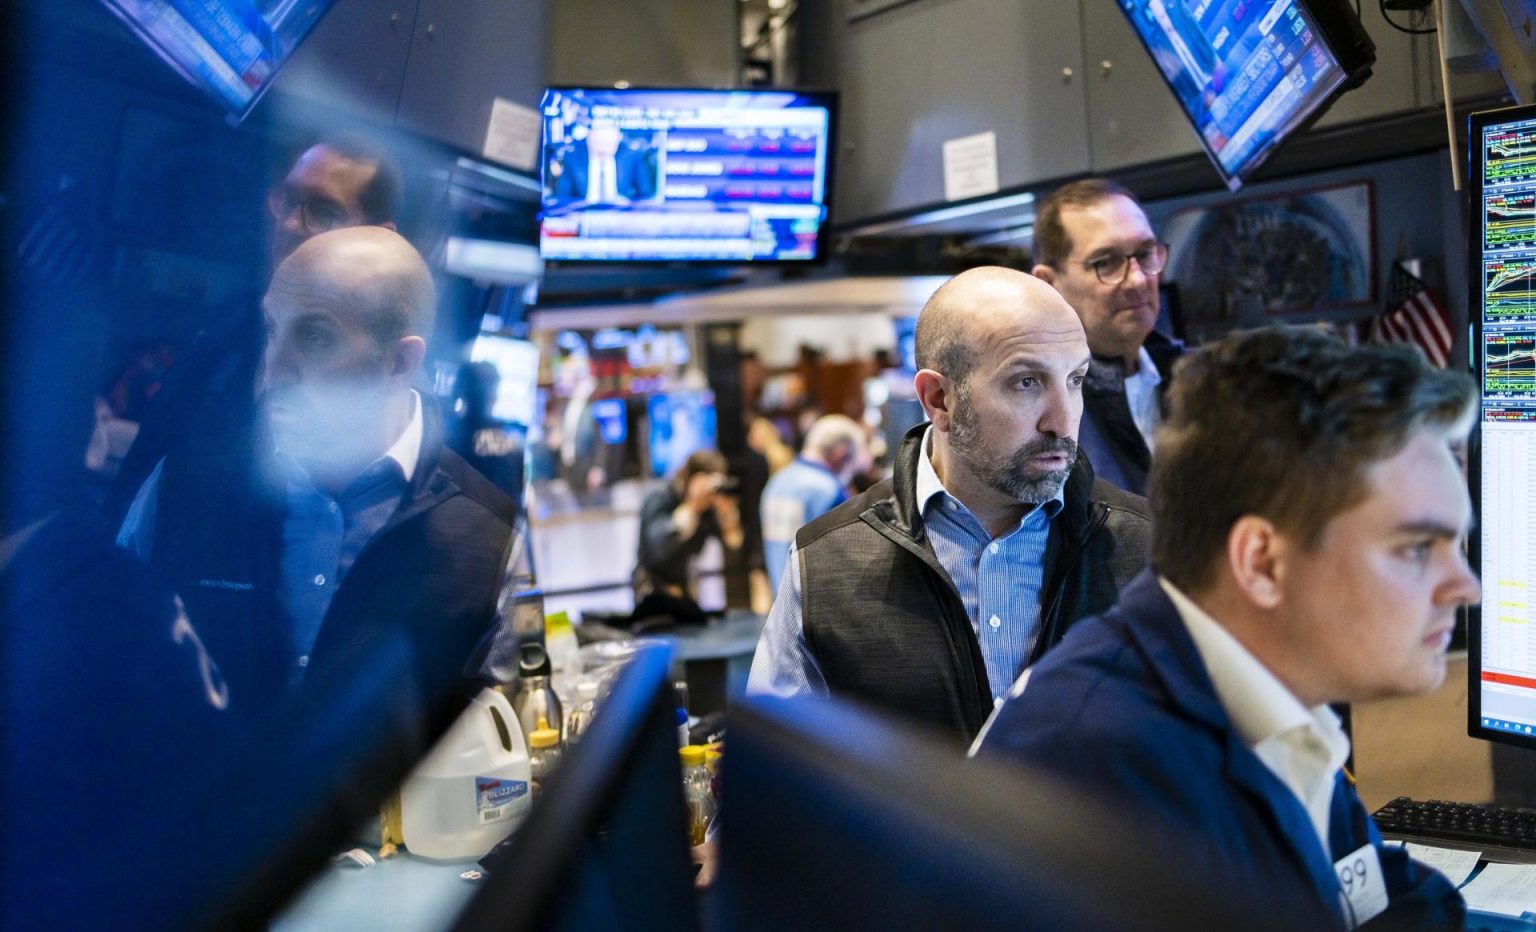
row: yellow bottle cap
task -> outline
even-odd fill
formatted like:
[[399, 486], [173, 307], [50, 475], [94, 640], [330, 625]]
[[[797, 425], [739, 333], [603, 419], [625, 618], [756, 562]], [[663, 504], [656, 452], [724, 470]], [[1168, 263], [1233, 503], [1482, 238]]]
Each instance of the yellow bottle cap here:
[[560, 741], [560, 736], [558, 731], [550, 727], [546, 719], [540, 715], [538, 719], [538, 726], [529, 735], [529, 745], [535, 749], [542, 749], [557, 746]]
[[704, 763], [705, 755], [705, 751], [703, 747], [698, 745], [689, 745], [679, 749], [679, 752], [683, 766], [698, 766]]

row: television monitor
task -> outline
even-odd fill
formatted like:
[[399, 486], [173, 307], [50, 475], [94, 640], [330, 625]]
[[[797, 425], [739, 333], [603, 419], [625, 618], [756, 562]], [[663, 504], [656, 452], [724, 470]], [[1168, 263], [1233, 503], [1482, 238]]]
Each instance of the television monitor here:
[[1482, 397], [1480, 420], [1471, 450], [1470, 470], [1478, 524], [1470, 543], [1471, 562], [1483, 585], [1482, 606], [1469, 611], [1469, 732], [1472, 736], [1536, 748], [1536, 583], [1536, 473], [1531, 464], [1536, 462], [1536, 105], [1471, 115], [1468, 166], [1473, 223], [1469, 263], [1471, 290], [1469, 303]]
[[486, 362], [496, 369], [498, 377], [491, 409], [491, 417], [500, 422], [527, 426], [534, 423], [537, 409], [537, 387], [539, 367], [539, 349], [533, 342], [492, 334], [480, 334], [473, 342], [470, 353], [471, 362]]
[[488, 875], [454, 924], [456, 932], [612, 929], [698, 930], [699, 923], [695, 905], [677, 741], [676, 700], [669, 676], [670, 646], [658, 643], [643, 648], [624, 667], [590, 726], [547, 782], [526, 820], [511, 837], [482, 860]]
[[544, 259], [563, 262], [630, 262], [803, 263], [822, 259], [833, 161], [834, 94], [761, 90], [680, 90], [559, 87], [547, 91], [543, 99], [542, 211], [539, 248]]
[[680, 391], [652, 395], [647, 402], [649, 429], [648, 441], [652, 476], [659, 479], [670, 476], [682, 465], [689, 455], [697, 450], [716, 447], [716, 416], [712, 392], [704, 391]]
[[280, 68], [336, 0], [103, 0], [144, 42], [182, 76], [216, 100], [236, 119], [244, 118], [272, 82]]
[[1183, 836], [1131, 814], [1123, 804], [1089, 798], [1069, 786], [1037, 777], [1021, 767], [983, 760], [964, 761], [956, 748], [842, 704], [824, 700], [749, 699], [731, 708], [721, 782], [720, 870], [711, 911], [718, 927], [735, 930], [826, 929], [1040, 929], [1063, 930], [1222, 928], [1275, 929], [1295, 927], [1294, 909], [1263, 912], [1263, 892], [1221, 887], [1214, 866], [1198, 855], [1174, 862], [1149, 857], [1149, 851], [1177, 852]]
[[1276, 0], [1267, 4], [1248, 0], [1206, 0], [1197, 4], [1176, 0], [1119, 0], [1119, 5], [1169, 85], [1222, 179], [1234, 190], [1288, 137], [1320, 115], [1338, 94], [1365, 81], [1375, 60], [1375, 48], [1348, 0]]

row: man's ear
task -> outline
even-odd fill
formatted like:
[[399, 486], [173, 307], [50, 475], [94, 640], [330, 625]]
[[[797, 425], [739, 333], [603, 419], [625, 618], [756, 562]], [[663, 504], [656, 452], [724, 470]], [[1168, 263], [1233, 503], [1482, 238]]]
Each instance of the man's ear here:
[[1280, 605], [1282, 593], [1281, 584], [1287, 540], [1268, 519], [1249, 514], [1239, 518], [1229, 530], [1226, 549], [1227, 567], [1238, 589], [1253, 606], [1264, 610], [1272, 610]]
[[398, 232], [397, 226], [394, 221], [384, 221], [374, 225], [394, 232]]
[[409, 384], [422, 367], [426, 353], [426, 341], [419, 336], [412, 335], [400, 338], [395, 345], [389, 359], [390, 376], [401, 379], [404, 383]]
[[1051, 266], [1043, 264], [1036, 264], [1031, 271], [1032, 275], [1048, 284], [1055, 285], [1056, 271]]
[[955, 387], [949, 378], [934, 370], [922, 369], [914, 376], [914, 387], [918, 398], [933, 425], [939, 430], [947, 433], [950, 429], [954, 411]]

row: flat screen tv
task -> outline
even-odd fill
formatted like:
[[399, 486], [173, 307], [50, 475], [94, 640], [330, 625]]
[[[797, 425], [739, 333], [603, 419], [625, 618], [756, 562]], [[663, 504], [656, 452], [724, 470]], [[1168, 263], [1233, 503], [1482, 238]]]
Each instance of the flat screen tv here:
[[1340, 93], [1365, 81], [1375, 60], [1375, 48], [1347, 0], [1121, 0], [1119, 5], [1158, 66], [1223, 180], [1234, 191], [1284, 140], [1317, 118]]
[[143, 41], [181, 75], [215, 99], [237, 120], [244, 117], [271, 83], [279, 69], [336, 0], [103, 0]]
[[548, 89], [543, 99], [542, 215], [540, 225], [540, 251], [545, 260], [561, 262], [809, 263], [823, 258], [830, 176], [835, 94], [783, 91], [565, 88]]

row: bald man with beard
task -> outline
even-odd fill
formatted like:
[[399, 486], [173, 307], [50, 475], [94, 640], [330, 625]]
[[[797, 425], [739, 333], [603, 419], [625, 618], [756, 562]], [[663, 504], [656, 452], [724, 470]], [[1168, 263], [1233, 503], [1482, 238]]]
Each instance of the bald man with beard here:
[[119, 540], [169, 576], [223, 668], [232, 691], [260, 699], [283, 694], [376, 649], [408, 657], [419, 687], [431, 696], [444, 677], [459, 670], [493, 623], [513, 549], [517, 505], [445, 447], [435, 402], [412, 388], [423, 366], [436, 298], [429, 270], [413, 247], [392, 230], [369, 226], [323, 232], [300, 245], [279, 265], [262, 304], [267, 341], [259, 379], [264, 430], [253, 470], [238, 449], [166, 460], [134, 502]]
[[833, 696], [858, 700], [969, 743], [1021, 671], [1061, 638], [1073, 621], [1112, 606], [1121, 587], [1143, 566], [1150, 530], [1143, 500], [1097, 480], [1075, 452], [1090, 353], [1081, 323], [1067, 302], [1043, 281], [1014, 270], [987, 266], [962, 273], [943, 285], [922, 309], [917, 326], [915, 391], [930, 421], [909, 431], [896, 454], [893, 476], [802, 528], [795, 538], [783, 582], [755, 654], [748, 690], [756, 694]]

